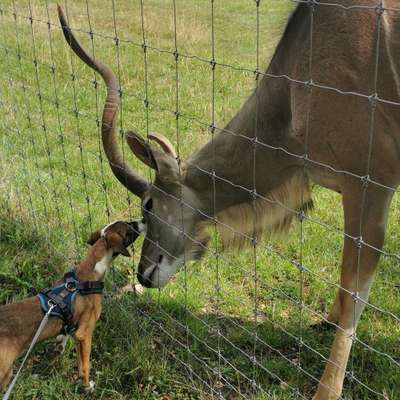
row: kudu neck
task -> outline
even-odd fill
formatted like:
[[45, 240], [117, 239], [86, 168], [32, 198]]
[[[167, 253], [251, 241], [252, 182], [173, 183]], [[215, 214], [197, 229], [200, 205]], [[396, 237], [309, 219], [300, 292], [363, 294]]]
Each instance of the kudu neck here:
[[215, 133], [215, 137], [194, 155], [188, 159], [184, 165], [185, 177], [185, 184], [195, 192], [200, 201], [202, 210], [209, 215], [215, 215], [226, 208], [236, 205], [250, 202], [253, 198], [254, 190], [263, 195], [281, 185], [284, 180], [289, 179], [294, 170], [290, 168], [293, 162], [275, 148], [284, 144], [287, 133], [290, 118], [281, 111], [276, 110], [276, 105], [271, 102], [267, 94], [269, 83], [265, 79], [260, 84], [259, 92], [254, 92], [241, 109], [220, 133]]

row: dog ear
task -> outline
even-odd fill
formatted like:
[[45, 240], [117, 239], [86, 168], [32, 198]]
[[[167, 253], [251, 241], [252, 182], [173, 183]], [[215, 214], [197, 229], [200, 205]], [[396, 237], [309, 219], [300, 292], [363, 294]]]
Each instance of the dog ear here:
[[123, 244], [123, 242], [122, 238], [119, 234], [115, 233], [111, 233], [107, 235], [107, 244], [108, 248], [113, 249], [114, 251], [119, 253], [124, 256], [129, 257], [130, 257], [130, 253], [129, 252]]
[[120, 253], [120, 254], [126, 257], [130, 257], [131, 256], [128, 250], [122, 245], [116, 250]]
[[100, 238], [101, 234], [101, 230], [96, 230], [98, 231], [92, 232], [90, 236], [86, 243], [89, 245], [92, 245], [97, 242]]

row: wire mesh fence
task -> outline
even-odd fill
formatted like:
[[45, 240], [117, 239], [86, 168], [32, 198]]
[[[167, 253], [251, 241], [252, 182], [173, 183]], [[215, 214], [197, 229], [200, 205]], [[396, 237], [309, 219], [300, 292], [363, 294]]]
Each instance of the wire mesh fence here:
[[[141, 201], [115, 179], [103, 150], [102, 121], [105, 92], [102, 80], [75, 55], [63, 38], [54, 1], [9, 0], [0, 2], [0, 47], [1, 169], [2, 245], [8, 258], [13, 242], [17, 255], [3, 265], [2, 279], [17, 278], [15, 284], [2, 288], [2, 302], [38, 289], [42, 282], [49, 283], [70, 263], [79, 258], [88, 234], [111, 220], [144, 217], [149, 227], [143, 243], [136, 244], [132, 263], [119, 261], [108, 277], [108, 294], [94, 359], [98, 394], [108, 398], [148, 398], [307, 399], [315, 393], [326, 364], [346, 379], [342, 395], [334, 379], [322, 381], [320, 390], [332, 388], [331, 398], [400, 398], [400, 279], [397, 243], [398, 231], [396, 133], [399, 126], [398, 60], [389, 53], [400, 22], [400, 9], [395, 1], [219, 1], [143, 0], [135, 2], [107, 0], [62, 3], [73, 33], [88, 52], [111, 67], [118, 79], [121, 102], [117, 117], [117, 139], [124, 163], [130, 164], [154, 185]], [[133, 156], [126, 142], [136, 138], [132, 128], [146, 138], [155, 131], [166, 135], [176, 148], [175, 181], [160, 179], [162, 164], [149, 168]], [[146, 289], [143, 296], [124, 288], [135, 283], [137, 266], [155, 263], [149, 248], [158, 249], [156, 261], [169, 260], [168, 268], [181, 268], [164, 289]], [[28, 229], [41, 252], [45, 248], [47, 269], [35, 267], [33, 275], [21, 267], [27, 248], [18, 248]], [[339, 334], [351, 339], [352, 349], [347, 366], [339, 356], [329, 358], [335, 331], [344, 348], [349, 344]], [[324, 18], [336, 17], [338, 40], [323, 47], [320, 33], [333, 27]], [[350, 307], [346, 322], [335, 314], [335, 295], [340, 288], [343, 308]], [[381, 255], [370, 298], [364, 277]], [[294, 218], [287, 236], [261, 236], [263, 224], [284, 231]], [[393, 197], [384, 249], [378, 235], [384, 230], [387, 207]], [[309, 178], [334, 191], [313, 186], [314, 210], [310, 210]], [[269, 129], [287, 132], [284, 141], [264, 136]], [[352, 126], [354, 139], [345, 130], [341, 141], [335, 141], [335, 129]], [[341, 68], [350, 54], [354, 63], [365, 60], [342, 73]], [[21, 399], [35, 386], [30, 379], [20, 390]], [[144, 268], [142, 280], [152, 281], [154, 266], [149, 275]], [[343, 241], [345, 245], [342, 280], [340, 270]], [[248, 249], [234, 252], [229, 245], [243, 245]], [[356, 333], [355, 328], [361, 308], [365, 307]], [[369, 227], [384, 228], [371, 233]], [[317, 399], [328, 398], [328, 391]]]

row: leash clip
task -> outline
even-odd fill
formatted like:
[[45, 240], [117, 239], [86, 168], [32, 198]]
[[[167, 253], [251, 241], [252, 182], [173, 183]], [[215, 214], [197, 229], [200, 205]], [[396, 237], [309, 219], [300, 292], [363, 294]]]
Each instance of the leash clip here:
[[56, 307], [56, 303], [51, 299], [49, 299], [47, 303], [49, 307], [49, 309], [48, 313], [50, 313], [51, 310], [55, 307]]

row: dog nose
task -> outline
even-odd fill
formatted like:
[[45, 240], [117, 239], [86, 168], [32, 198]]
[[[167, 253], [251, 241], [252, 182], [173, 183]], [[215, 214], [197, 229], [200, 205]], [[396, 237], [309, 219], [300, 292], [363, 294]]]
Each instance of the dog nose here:
[[133, 221], [128, 223], [127, 236], [128, 239], [130, 243], [132, 243], [137, 239], [140, 234], [139, 230], [138, 229], [137, 222], [135, 221]]
[[131, 229], [136, 233], [140, 234], [140, 228], [139, 224], [144, 224], [144, 223], [143, 219], [139, 219], [141, 220], [136, 220], [128, 222], [129, 229]]
[[130, 222], [127, 223], [128, 228], [128, 232], [131, 233], [132, 233], [136, 231], [137, 231], [137, 223], [134, 221]]

